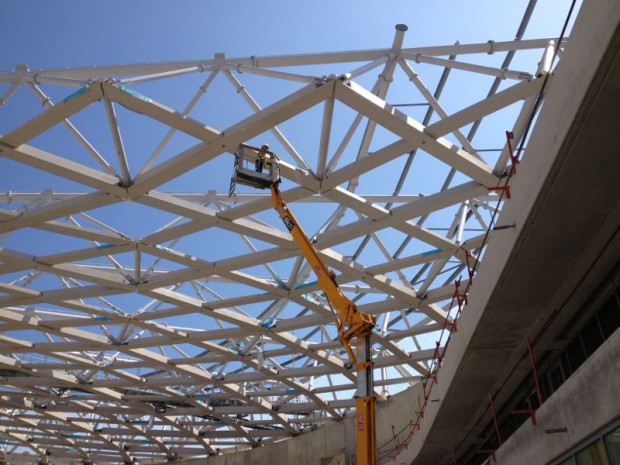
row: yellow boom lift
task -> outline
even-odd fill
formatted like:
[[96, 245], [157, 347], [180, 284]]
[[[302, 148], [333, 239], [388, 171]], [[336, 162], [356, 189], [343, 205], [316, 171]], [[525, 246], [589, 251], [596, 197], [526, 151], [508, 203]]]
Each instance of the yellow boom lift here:
[[[376, 465], [375, 402], [370, 337], [376, 322], [374, 317], [359, 311], [354, 303], [344, 295], [336, 281], [334, 273], [327, 267], [289, 209], [281, 197], [278, 186], [280, 182], [278, 157], [265, 145], [259, 148], [240, 143], [235, 155], [235, 163], [229, 194], [233, 195], [236, 183], [262, 189], [270, 189], [274, 207], [317, 277], [317, 284], [324, 293], [335, 313], [339, 340], [348, 356], [350, 365], [358, 371], [357, 382], [356, 411], [355, 425], [357, 465]], [[351, 346], [352, 339], [356, 339], [357, 358]]]

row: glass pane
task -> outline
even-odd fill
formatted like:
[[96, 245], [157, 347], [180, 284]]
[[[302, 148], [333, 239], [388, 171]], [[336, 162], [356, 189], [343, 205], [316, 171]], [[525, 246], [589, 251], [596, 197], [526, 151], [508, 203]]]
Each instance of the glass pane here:
[[578, 465], [609, 465], [605, 451], [603, 445], [602, 440], [598, 440], [576, 454], [577, 460]]
[[618, 298], [616, 295], [612, 295], [610, 299], [605, 303], [603, 307], [599, 312], [599, 317], [605, 338], [608, 338], [620, 325], [620, 306], [618, 303]]
[[610, 461], [611, 465], [616, 465], [620, 464], [620, 428], [616, 428], [615, 430], [609, 433], [604, 437], [604, 441]]
[[598, 322], [595, 317], [585, 328], [582, 333], [582, 338], [586, 352], [588, 357], [594, 353], [602, 343], [604, 340], [603, 336], [599, 327]]
[[578, 335], [570, 344], [567, 349], [567, 353], [571, 366], [573, 372], [575, 372], [580, 365], [585, 361], [586, 357], [581, 341], [580, 337]]
[[572, 371], [567, 353], [565, 351], [562, 355], [562, 364], [565, 376], [567, 379], [572, 373]]
[[564, 378], [562, 373], [561, 368], [558, 363], [558, 365], [552, 370], [550, 377], [551, 381], [554, 391], [557, 390], [564, 381]]

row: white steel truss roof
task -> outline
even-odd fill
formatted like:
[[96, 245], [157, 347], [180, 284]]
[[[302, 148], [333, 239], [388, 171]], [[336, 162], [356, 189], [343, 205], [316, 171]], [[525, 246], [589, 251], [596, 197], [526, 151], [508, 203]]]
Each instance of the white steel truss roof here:
[[506, 184], [511, 166], [505, 131], [513, 131], [515, 147], [525, 133], [548, 73], [554, 48], [549, 38], [412, 48], [402, 48], [406, 27], [398, 26], [391, 47], [374, 50], [242, 58], [216, 54], [213, 59], [164, 63], [35, 70], [23, 66], [0, 74], [1, 112], [22, 111], [0, 139], [3, 170], [18, 168], [27, 182], [23, 190], [0, 192], [0, 302], [1, 346], [0, 439], [11, 462], [124, 462], [196, 457], [291, 436], [347, 414], [353, 407], [355, 374], [336, 338], [332, 313], [303, 258], [274, 212], [267, 193], [241, 188], [230, 198], [227, 190], [237, 144], [268, 142], [281, 158], [282, 193], [345, 291], [364, 312], [378, 317], [373, 342], [377, 395], [381, 398], [408, 387], [430, 373], [441, 326], [455, 317], [454, 281], [478, 263], [503, 191], [489, 189]]

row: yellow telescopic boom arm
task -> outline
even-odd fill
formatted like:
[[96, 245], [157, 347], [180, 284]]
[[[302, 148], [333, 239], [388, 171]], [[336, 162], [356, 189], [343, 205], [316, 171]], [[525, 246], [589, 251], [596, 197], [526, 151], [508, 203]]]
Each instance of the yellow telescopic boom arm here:
[[[343, 294], [336, 281], [334, 273], [329, 270], [281, 197], [278, 187], [279, 183], [278, 156], [274, 153], [241, 143], [235, 153], [235, 162], [229, 195], [233, 194], [237, 183], [260, 189], [270, 188], [274, 207], [317, 277], [317, 284], [324, 293], [330, 305], [334, 311], [339, 340], [347, 353], [351, 365], [357, 372], [357, 384], [355, 428], [356, 436], [356, 465], [377, 465], [376, 443], [375, 406], [371, 335], [376, 322], [375, 318], [358, 310], [356, 305]], [[265, 161], [265, 166], [269, 168], [268, 173], [264, 173], [261, 167], [257, 163], [255, 169], [247, 168], [246, 163], [254, 163], [261, 152], [269, 155]], [[354, 353], [350, 343], [353, 338], [357, 339], [357, 358]]]
[[274, 210], [276, 210], [317, 277], [319, 287], [325, 294], [337, 315], [337, 321], [338, 337], [349, 357], [351, 365], [356, 364], [356, 358], [350, 344], [351, 339], [356, 338], [362, 339], [370, 335], [376, 321], [374, 317], [358, 311], [356, 305], [343, 294], [335, 280], [334, 274], [329, 270], [281, 197], [277, 184], [275, 182], [271, 187]]
[[[278, 187], [278, 182], [274, 182], [271, 186], [271, 190], [274, 208], [277, 212], [317, 277], [319, 287], [325, 294], [336, 314], [336, 322], [339, 340], [347, 353], [351, 364], [358, 371], [355, 426], [356, 436], [357, 465], [376, 465], [375, 399], [373, 391], [373, 364], [371, 359], [370, 336], [376, 322], [375, 318], [358, 310], [356, 305], [342, 293], [335, 279], [335, 275], [329, 270], [281, 197]], [[363, 361], [358, 364], [350, 342], [352, 338], [357, 338], [358, 352]]]

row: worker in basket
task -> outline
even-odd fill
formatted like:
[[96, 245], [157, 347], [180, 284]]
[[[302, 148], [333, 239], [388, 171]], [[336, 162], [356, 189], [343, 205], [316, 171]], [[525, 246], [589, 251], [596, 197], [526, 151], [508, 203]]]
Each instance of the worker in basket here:
[[256, 172], [262, 172], [264, 166], [267, 158], [267, 152], [269, 148], [268, 144], [263, 144], [258, 152], [256, 161], [255, 166], [256, 168]]

